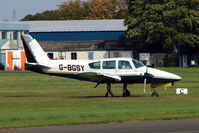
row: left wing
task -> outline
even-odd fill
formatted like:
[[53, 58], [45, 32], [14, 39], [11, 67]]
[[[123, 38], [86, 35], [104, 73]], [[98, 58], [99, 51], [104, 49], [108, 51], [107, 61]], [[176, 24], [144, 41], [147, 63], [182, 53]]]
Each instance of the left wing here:
[[107, 74], [103, 74], [94, 72], [87, 72], [83, 73], [77, 74], [78, 76], [89, 79], [89, 80], [97, 82], [120, 82], [121, 81], [121, 77], [117, 76], [112, 76]]

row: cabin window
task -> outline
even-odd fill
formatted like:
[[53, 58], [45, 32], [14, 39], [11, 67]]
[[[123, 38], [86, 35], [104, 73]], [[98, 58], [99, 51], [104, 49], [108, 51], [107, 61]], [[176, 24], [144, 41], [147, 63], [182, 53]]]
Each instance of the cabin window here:
[[132, 69], [131, 65], [130, 65], [129, 61], [119, 61], [118, 64], [118, 69]]
[[144, 65], [144, 64], [137, 60], [134, 59], [132, 60], [135, 67], [136, 68], [143, 67]]
[[89, 64], [89, 67], [93, 69], [100, 69], [100, 63], [101, 65], [100, 61], [98, 62], [94, 62]]
[[117, 63], [114, 61], [103, 61], [103, 69], [115, 69], [115, 64]]
[[71, 53], [71, 58], [72, 60], [76, 60], [77, 58], [77, 53]]

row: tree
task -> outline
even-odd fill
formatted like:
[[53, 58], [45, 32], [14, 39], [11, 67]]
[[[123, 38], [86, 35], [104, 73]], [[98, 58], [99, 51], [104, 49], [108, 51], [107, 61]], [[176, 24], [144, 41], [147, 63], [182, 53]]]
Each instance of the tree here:
[[46, 11], [42, 12], [44, 13], [38, 13], [34, 15], [28, 15], [24, 17], [21, 21], [36, 20], [54, 20], [58, 19], [58, 10], [48, 10]]
[[122, 2], [124, 1], [120, 0], [89, 0], [85, 3], [89, 6], [87, 6], [89, 10], [89, 12], [86, 18], [89, 19], [107, 19], [122, 18], [126, 17], [127, 13], [127, 10], [126, 9], [122, 7]]
[[77, 0], [73, 1], [74, 0], [69, 0], [68, 2], [64, 2], [60, 5], [58, 6], [59, 8], [59, 16], [58, 18], [62, 20], [80, 20], [84, 18], [85, 16], [84, 11], [84, 7], [82, 7], [82, 3], [81, 0]]
[[70, 0], [68, 1], [63, 3], [59, 5], [57, 10], [45, 11], [41, 13], [38, 13], [34, 15], [28, 15], [23, 18], [22, 21], [33, 20], [74, 20], [93, 19], [125, 19], [123, 18], [127, 17], [128, 11], [126, 7], [127, 7], [125, 2], [129, 0], [89, 0], [85, 1], [77, 0]]
[[138, 40], [139, 44], [146, 45], [161, 45], [169, 50], [173, 49], [174, 46], [178, 45], [182, 45], [189, 48], [194, 49], [199, 43], [199, 0], [131, 0], [129, 7], [129, 15], [125, 22], [128, 27], [128, 29], [126, 33], [126, 37]]

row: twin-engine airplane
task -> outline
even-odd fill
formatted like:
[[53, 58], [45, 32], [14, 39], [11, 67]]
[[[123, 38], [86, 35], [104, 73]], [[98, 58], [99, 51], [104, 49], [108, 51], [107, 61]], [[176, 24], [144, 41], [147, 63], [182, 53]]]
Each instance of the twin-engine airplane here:
[[22, 39], [27, 59], [28, 63], [26, 63], [26, 69], [36, 72], [41, 73], [58, 76], [71, 78], [88, 81], [95, 82], [97, 83], [95, 87], [96, 87], [100, 84], [107, 84], [107, 89], [106, 96], [112, 97], [113, 95], [111, 88], [111, 84], [116, 83], [123, 83], [123, 96], [130, 96], [130, 92], [127, 88], [127, 84], [142, 83], [144, 84], [144, 92], [146, 88], [146, 84], [151, 84], [153, 91], [152, 96], [158, 97], [158, 94], [153, 88], [160, 86], [171, 86], [176, 81], [181, 80], [181, 77], [171, 73], [163, 71], [148, 67], [143, 64], [137, 60], [128, 58], [115, 58], [96, 60], [50, 60], [46, 54], [40, 46], [38, 42], [29, 35], [22, 35]]

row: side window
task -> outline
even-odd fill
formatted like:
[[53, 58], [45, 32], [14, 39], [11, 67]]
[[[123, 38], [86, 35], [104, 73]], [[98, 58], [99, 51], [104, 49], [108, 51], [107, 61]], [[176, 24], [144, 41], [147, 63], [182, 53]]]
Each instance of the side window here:
[[103, 69], [115, 69], [115, 64], [117, 63], [114, 61], [103, 61]]
[[4, 30], [2, 33], [2, 39], [7, 39], [6, 32]]
[[88, 58], [89, 60], [93, 60], [94, 58], [94, 53], [93, 52], [89, 52], [88, 54]]
[[129, 61], [119, 61], [118, 64], [118, 69], [132, 69], [131, 65], [130, 65]]
[[18, 32], [14, 32], [13, 35], [13, 40], [17, 40], [18, 38]]
[[100, 63], [101, 65], [100, 61], [98, 62], [94, 62], [89, 64], [89, 67], [93, 69], [100, 69]]

